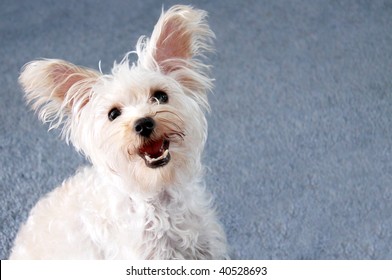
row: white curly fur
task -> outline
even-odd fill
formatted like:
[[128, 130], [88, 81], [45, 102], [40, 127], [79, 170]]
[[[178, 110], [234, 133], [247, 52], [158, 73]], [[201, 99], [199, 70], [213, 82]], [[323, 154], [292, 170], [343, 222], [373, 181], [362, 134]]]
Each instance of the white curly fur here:
[[[107, 75], [60, 60], [45, 60], [33, 61], [25, 66], [20, 77], [20, 82], [26, 93], [26, 99], [44, 122], [50, 122], [50, 128], [62, 127], [63, 138], [69, 141], [92, 162], [92, 166], [81, 168], [75, 175], [38, 202], [17, 235], [10, 259], [223, 259], [228, 258], [224, 232], [216, 217], [211, 198], [202, 183], [203, 169], [201, 157], [207, 135], [207, 125], [204, 112], [208, 108], [207, 93], [212, 87], [212, 81], [208, 74], [208, 67], [199, 60], [205, 51], [212, 51], [211, 42], [213, 35], [206, 21], [206, 12], [187, 6], [175, 6], [161, 15], [150, 38], [140, 37], [135, 52], [138, 56], [138, 62], [131, 64], [127, 55], [121, 63], [115, 64], [111, 74]], [[162, 167], [150, 168], [140, 154], [141, 147], [161, 141], [169, 141], [170, 161]], [[151, 117], [155, 123], [154, 130], [148, 139], [139, 135], [134, 127], [135, 122], [144, 117]], [[158, 90], [168, 93], [169, 102], [161, 103], [153, 95]], [[107, 114], [116, 106], [122, 114], [111, 122]]]

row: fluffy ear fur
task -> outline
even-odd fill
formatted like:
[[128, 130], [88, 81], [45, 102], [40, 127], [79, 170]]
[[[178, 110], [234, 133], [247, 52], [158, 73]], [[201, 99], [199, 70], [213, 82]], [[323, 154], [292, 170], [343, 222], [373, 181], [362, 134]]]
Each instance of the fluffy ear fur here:
[[39, 111], [39, 116], [42, 121], [51, 123], [50, 128], [59, 127], [64, 121], [65, 115], [69, 118], [77, 116], [81, 109], [88, 103], [90, 96], [92, 87], [100, 74], [92, 70], [76, 66], [65, 61], [59, 60], [36, 60], [25, 65], [19, 78], [19, 81], [25, 91], [25, 95], [28, 102], [34, 110]]
[[202, 56], [204, 52], [213, 50], [212, 45], [212, 41], [214, 34], [209, 27], [206, 20], [207, 14], [205, 11], [194, 9], [189, 6], [185, 6], [177, 5], [162, 13], [155, 27], [149, 40], [142, 37], [138, 44], [137, 52], [139, 55], [139, 63], [150, 69], [157, 69], [165, 74], [172, 76], [184, 86], [192, 91], [200, 93], [204, 93], [212, 87], [211, 79], [208, 76], [208, 67], [196, 58]]
[[191, 62], [192, 58], [200, 54], [204, 51], [211, 51], [211, 38], [214, 36], [205, 19], [207, 15], [205, 11], [197, 10], [187, 6], [175, 6], [166, 12], [163, 12], [156, 25], [152, 33], [149, 45], [149, 51], [157, 62], [163, 72], [168, 72], [175, 71], [177, 67], [182, 66], [177, 64]]

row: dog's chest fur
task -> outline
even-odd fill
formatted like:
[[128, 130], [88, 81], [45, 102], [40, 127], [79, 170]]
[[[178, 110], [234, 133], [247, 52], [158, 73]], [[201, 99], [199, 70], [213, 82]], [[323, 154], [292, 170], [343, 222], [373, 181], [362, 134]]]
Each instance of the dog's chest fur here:
[[148, 259], [212, 259], [208, 239], [212, 237], [206, 232], [202, 232], [202, 228], [211, 228], [210, 221], [213, 214], [205, 194], [200, 186], [187, 186], [172, 187], [152, 197], [143, 197], [136, 193], [132, 195], [126, 195], [113, 189], [113, 186], [103, 189], [99, 193], [95, 190], [93, 196], [99, 196], [91, 199], [93, 204], [83, 210], [82, 219], [86, 221], [83, 225], [98, 248], [99, 253], [103, 259], [123, 258]]

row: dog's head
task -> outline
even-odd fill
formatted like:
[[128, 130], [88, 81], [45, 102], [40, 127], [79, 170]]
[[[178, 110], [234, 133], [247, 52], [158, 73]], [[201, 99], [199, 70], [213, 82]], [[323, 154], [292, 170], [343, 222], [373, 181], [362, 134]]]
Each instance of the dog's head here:
[[147, 189], [179, 183], [189, 179], [189, 174], [196, 174], [201, 170], [200, 157], [206, 138], [207, 126], [203, 111], [208, 108], [207, 93], [212, 87], [212, 82], [208, 75], [208, 67], [198, 59], [206, 51], [210, 51], [213, 34], [206, 22], [206, 13], [187, 6], [175, 6], [162, 14], [157, 23], [150, 38], [140, 37], [135, 52], [139, 59], [134, 63], [129, 63], [129, 53], [121, 63], [115, 64], [111, 74], [107, 75], [60, 60], [39, 60], [28, 63], [21, 73], [20, 82], [26, 93], [27, 100], [38, 113], [42, 121], [51, 123], [51, 128], [62, 126], [64, 137], [72, 142], [78, 151], [82, 151], [97, 168], [114, 173], [127, 180], [134, 180], [137, 186]]

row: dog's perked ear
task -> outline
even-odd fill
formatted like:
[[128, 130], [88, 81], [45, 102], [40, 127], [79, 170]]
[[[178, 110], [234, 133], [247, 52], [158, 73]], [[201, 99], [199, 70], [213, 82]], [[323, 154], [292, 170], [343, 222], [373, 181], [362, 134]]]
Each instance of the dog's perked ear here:
[[175, 6], [166, 12], [163, 12], [156, 25], [152, 33], [149, 44], [149, 50], [163, 72], [170, 72], [174, 71], [183, 64], [189, 63], [194, 57], [206, 51], [211, 51], [211, 40], [214, 36], [206, 21], [207, 12], [200, 10], [194, 9], [188, 6]]
[[206, 20], [207, 12], [187, 6], [177, 5], [162, 13], [153, 31], [150, 39], [145, 40], [142, 37], [138, 44], [139, 63], [148, 68], [152, 69], [157, 68], [162, 72], [173, 77], [191, 90], [205, 90], [211, 88], [211, 80], [208, 76], [208, 66], [202, 63], [198, 58], [206, 52], [212, 51], [212, 41], [214, 34], [211, 30]]
[[40, 119], [44, 122], [49, 122], [52, 128], [58, 127], [65, 121], [65, 117], [69, 118], [73, 115], [77, 115], [84, 106], [88, 103], [93, 85], [97, 80], [100, 74], [96, 71], [74, 65], [68, 62], [61, 60], [36, 60], [25, 65], [19, 78], [19, 81], [25, 92], [25, 96], [28, 102], [34, 110], [39, 112]]

